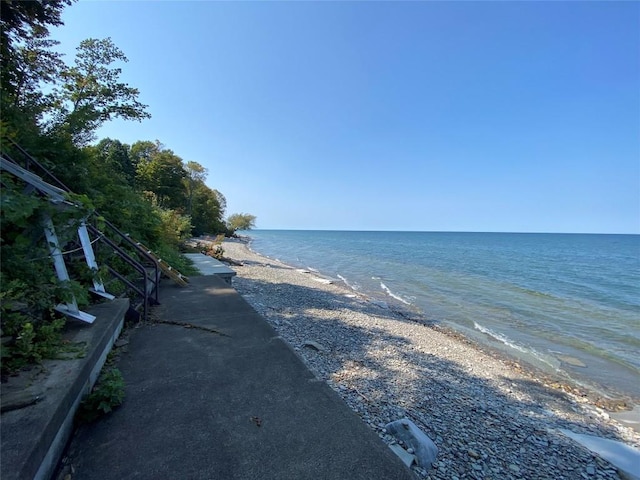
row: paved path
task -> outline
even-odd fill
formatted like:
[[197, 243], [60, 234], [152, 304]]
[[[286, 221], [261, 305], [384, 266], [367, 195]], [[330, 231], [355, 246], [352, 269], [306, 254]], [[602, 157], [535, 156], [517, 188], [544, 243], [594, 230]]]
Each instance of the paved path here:
[[274, 480], [363, 479], [408, 480], [415, 477], [390, 450], [324, 382], [317, 381], [296, 355], [235, 290], [216, 277], [192, 277], [189, 287], [166, 286], [161, 293], [162, 305], [154, 311], [160, 321], [189, 324], [190, 328], [168, 323], [149, 324], [132, 330], [126, 352], [122, 354], [119, 365], [126, 382], [126, 402], [108, 417], [78, 431], [69, 449], [69, 458], [74, 468], [73, 479], [247, 479]]
[[198, 270], [204, 275], [217, 275], [223, 278], [227, 283], [231, 283], [231, 278], [236, 275], [236, 272], [218, 260], [206, 255], [199, 253], [194, 253], [190, 254], [184, 254], [184, 256], [190, 259]]

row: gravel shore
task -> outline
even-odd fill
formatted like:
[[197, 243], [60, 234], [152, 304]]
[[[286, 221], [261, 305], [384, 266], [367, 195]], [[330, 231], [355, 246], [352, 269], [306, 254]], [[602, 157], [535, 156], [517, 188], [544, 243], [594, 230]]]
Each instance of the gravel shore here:
[[395, 441], [383, 428], [389, 421], [408, 417], [435, 442], [439, 450], [437, 461], [429, 471], [413, 466], [417, 477], [435, 479], [623, 479], [613, 465], [591, 453], [561, 433], [561, 429], [622, 441], [636, 448], [640, 447], [640, 435], [610, 418], [607, 413], [582, 396], [546, 379], [437, 325], [429, 325], [392, 308], [385, 308], [341, 285], [328, 283], [316, 273], [297, 269], [256, 254], [239, 241], [226, 241], [223, 245], [226, 257], [241, 265], [232, 265], [237, 272], [233, 285], [298, 353], [317, 377], [327, 382], [362, 419], [387, 443]]

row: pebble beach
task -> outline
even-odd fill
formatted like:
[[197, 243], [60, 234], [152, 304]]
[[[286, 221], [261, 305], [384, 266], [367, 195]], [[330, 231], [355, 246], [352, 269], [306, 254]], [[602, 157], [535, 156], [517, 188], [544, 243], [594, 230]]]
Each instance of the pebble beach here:
[[233, 286], [272, 326], [275, 330], [298, 354], [318, 378], [324, 381], [389, 445], [396, 441], [385, 429], [386, 423], [403, 418], [409, 418], [434, 441], [439, 451], [436, 461], [428, 471], [414, 464], [412, 468], [418, 478], [439, 479], [610, 479], [627, 478], [616, 467], [569, 438], [562, 430], [615, 440], [640, 449], [640, 434], [615, 420], [590, 397], [499, 354], [486, 349], [439, 325], [427, 323], [414, 313], [378, 304], [338, 283], [334, 283], [315, 272], [295, 268], [252, 252], [244, 241], [228, 240], [223, 243], [224, 255], [237, 273]]

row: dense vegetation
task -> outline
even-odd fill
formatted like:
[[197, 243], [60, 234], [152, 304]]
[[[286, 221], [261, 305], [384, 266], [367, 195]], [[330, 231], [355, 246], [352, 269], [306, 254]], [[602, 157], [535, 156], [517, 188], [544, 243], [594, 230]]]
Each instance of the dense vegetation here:
[[100, 126], [114, 118], [141, 121], [150, 116], [145, 105], [138, 100], [139, 90], [120, 81], [120, 65], [127, 61], [126, 56], [110, 39], [86, 39], [79, 45], [74, 59], [68, 63], [53, 49], [58, 43], [49, 37], [48, 27], [61, 24], [60, 14], [71, 0], [48, 0], [29, 2], [1, 1], [0, 135], [2, 151], [13, 158], [20, 155], [11, 141], [19, 144], [75, 193], [67, 198], [76, 208], [59, 208], [44, 198], [25, 192], [22, 184], [6, 172], [2, 172], [0, 289], [2, 342], [2, 372], [7, 373], [55, 352], [60, 340], [59, 333], [64, 323], [53, 311], [53, 306], [68, 299], [72, 293], [81, 305], [89, 300], [82, 282], [96, 273], [77, 268], [71, 282], [59, 282], [54, 272], [43, 229], [44, 219], [52, 219], [62, 246], [72, 238], [80, 221], [95, 211], [138, 240], [152, 248], [179, 269], [188, 267], [185, 259], [178, 254], [179, 243], [192, 235], [232, 233], [224, 221], [226, 202], [222, 193], [206, 186], [207, 170], [197, 162], [186, 161], [157, 141], [139, 141], [130, 145], [108, 138], [95, 143], [95, 133]]

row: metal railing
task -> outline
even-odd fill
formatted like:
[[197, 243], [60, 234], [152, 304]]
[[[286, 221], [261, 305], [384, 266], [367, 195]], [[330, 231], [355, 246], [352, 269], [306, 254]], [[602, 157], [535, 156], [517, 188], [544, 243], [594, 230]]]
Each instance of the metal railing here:
[[[107, 264], [109, 272], [125, 284], [132, 290], [138, 294], [142, 300], [143, 318], [147, 319], [149, 303], [158, 304], [158, 269], [155, 270], [156, 278], [149, 289], [151, 280], [148, 275], [148, 271], [142, 264], [126, 253], [122, 248], [92, 225], [88, 225], [88, 229], [95, 235], [101, 236], [101, 241], [111, 249], [126, 263], [140, 274], [143, 281], [142, 289], [140, 288], [132, 281]], [[151, 303], [149, 297], [150, 290], [156, 294]]]
[[[88, 230], [92, 232], [100, 242], [106, 246], [124, 262], [141, 275], [142, 283], [142, 288], [138, 287], [134, 282], [107, 264], [110, 273], [141, 297], [143, 319], [147, 318], [149, 304], [159, 304], [158, 292], [161, 273], [156, 259], [127, 235], [106, 219], [100, 218], [100, 223], [105, 225], [105, 232], [99, 230], [96, 226], [89, 222], [87, 224]], [[13, 148], [22, 156], [22, 162], [17, 161], [4, 151], [1, 156], [4, 161], [15, 164], [40, 177], [35, 177], [66, 192], [73, 193], [70, 189], [48, 169], [26, 151], [12, 139], [6, 138]], [[117, 242], [123, 242], [135, 252], [137, 259]], [[97, 212], [93, 212], [89, 220], [97, 224], [99, 216]]]

